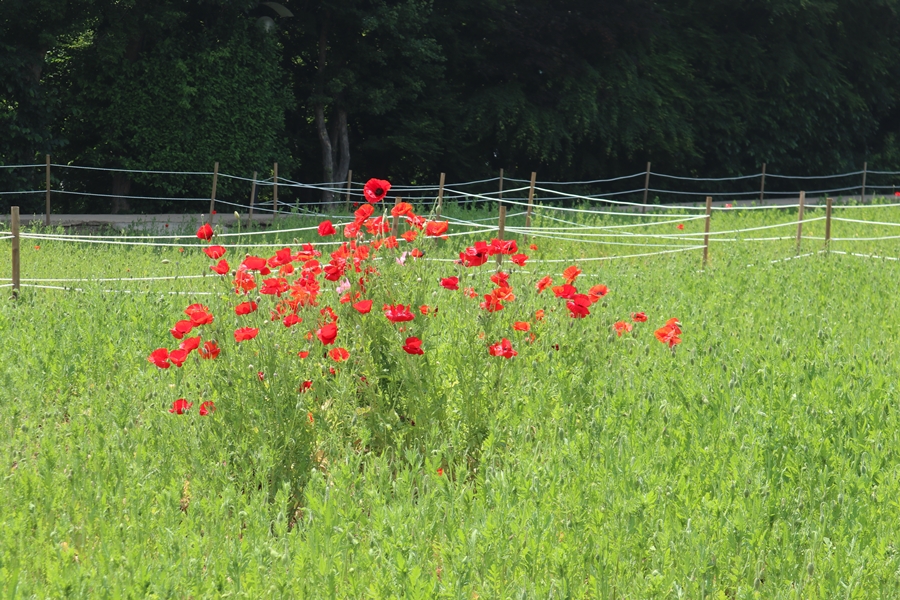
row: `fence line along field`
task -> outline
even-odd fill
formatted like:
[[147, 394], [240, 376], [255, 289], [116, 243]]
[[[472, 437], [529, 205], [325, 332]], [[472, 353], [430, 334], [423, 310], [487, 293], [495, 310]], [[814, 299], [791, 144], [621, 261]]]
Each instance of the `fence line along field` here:
[[897, 395], [900, 273], [900, 206], [886, 202], [856, 206], [803, 200], [803, 207], [686, 207], [628, 212], [571, 198], [568, 207], [508, 202], [501, 220], [495, 205], [443, 200], [440, 214], [402, 203], [370, 202], [343, 216], [280, 216], [273, 230], [205, 224], [157, 235], [126, 231], [100, 237], [30, 226], [18, 231], [21, 272], [17, 297], [12, 297], [11, 230], [0, 231], [0, 337], [0, 465], [0, 585], [9, 597], [398, 597], [869, 598], [898, 596], [900, 463]]

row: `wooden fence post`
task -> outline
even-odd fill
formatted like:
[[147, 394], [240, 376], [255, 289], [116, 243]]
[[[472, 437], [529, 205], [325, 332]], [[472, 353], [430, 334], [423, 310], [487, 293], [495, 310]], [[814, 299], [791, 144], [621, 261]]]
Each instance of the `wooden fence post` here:
[[12, 237], [11, 243], [12, 275], [11, 273], [13, 297], [17, 298], [20, 287], [20, 251], [19, 222], [19, 206], [11, 206], [11, 229]]
[[[391, 236], [395, 238], [397, 237], [399, 230], [399, 216], [392, 216], [392, 221]], [[395, 203], [395, 207], [401, 203], [401, 198], [396, 196]]]
[[536, 172], [532, 172], [531, 176], [528, 200], [528, 205], [526, 213], [525, 226], [526, 229], [530, 228], [531, 224], [531, 216], [533, 208], [533, 202], [535, 189], [536, 179]]
[[759, 202], [762, 204], [764, 200], [765, 179], [766, 171], [766, 165], [765, 161], [762, 165], [761, 179], [760, 198]]
[[503, 188], [504, 170], [502, 167], [499, 174], [499, 191], [498, 200], [502, 206]]
[[[499, 209], [498, 232], [498, 239], [503, 241], [505, 233], [505, 228], [506, 214], [507, 210], [505, 206], [500, 205]], [[502, 253], [497, 253], [497, 264], [498, 268], [502, 265]]]
[[643, 201], [642, 214], [646, 213], [646, 209], [648, 200], [649, 184], [651, 169], [651, 162], [648, 161], [647, 163], [645, 179], [645, 185], [643, 197]]
[[706, 210], [704, 243], [703, 258], [703, 267], [705, 268], [708, 262], [709, 240], [711, 210], [712, 197], [707, 195], [706, 200]]
[[274, 164], [273, 195], [273, 223], [278, 212], [278, 164], [276, 161]]
[[249, 222], [252, 223], [253, 219], [257, 180], [258, 172], [254, 171], [252, 180], [250, 201], [249, 216]]
[[825, 241], [826, 248], [827, 250], [830, 244], [831, 234], [831, 225], [832, 203], [833, 201], [831, 197], [827, 197], [826, 200], [826, 212], [825, 235]]
[[437, 202], [437, 209], [436, 214], [438, 218], [441, 216], [442, 208], [442, 203], [444, 190], [445, 180], [445, 173], [442, 172], [440, 175], [439, 186], [439, 190]]
[[864, 203], [865, 199], [866, 182], [867, 170], [867, 162], [864, 162], [862, 175], [861, 198], [861, 203]]
[[45, 209], [45, 220], [44, 224], [46, 228], [50, 226], [51, 200], [51, 159], [49, 153], [46, 156], [46, 186]]
[[215, 211], [215, 203], [217, 187], [217, 181], [219, 164], [217, 160], [214, 164], [214, 170], [212, 184], [211, 196], [209, 212], [209, 216], [210, 222], [213, 220], [213, 216]]
[[805, 195], [805, 191], [800, 191], [799, 205], [798, 210], [798, 222], [796, 240], [796, 251], [798, 255], [801, 251], [802, 229], [804, 215]]
[[346, 192], [345, 208], [345, 212], [349, 213], [350, 211], [351, 194], [352, 178], [352, 170], [348, 170], [348, 174]]

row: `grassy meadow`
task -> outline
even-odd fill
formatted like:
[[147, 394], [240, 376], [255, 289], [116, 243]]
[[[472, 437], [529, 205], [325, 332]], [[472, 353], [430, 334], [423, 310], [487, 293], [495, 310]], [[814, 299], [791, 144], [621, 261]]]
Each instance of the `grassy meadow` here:
[[[834, 241], [828, 254], [821, 239], [805, 239], [798, 259], [794, 240], [752, 241], [752, 237], [793, 236], [794, 226], [718, 236], [739, 241], [712, 243], [708, 268], [701, 268], [701, 250], [596, 262], [588, 258], [655, 252], [659, 248], [595, 244], [624, 238], [584, 238], [556, 229], [532, 238], [508, 234], [531, 259], [521, 268], [503, 260], [516, 299], [494, 314], [478, 308], [497, 262], [468, 270], [449, 261], [465, 246], [492, 233], [416, 242], [426, 256], [396, 263], [401, 250], [379, 252], [365, 297], [375, 301], [370, 315], [339, 303], [334, 283], [324, 281], [318, 307], [300, 308], [301, 323], [289, 328], [269, 319], [272, 296], [261, 296], [258, 312], [238, 317], [231, 282], [208, 271], [211, 261], [187, 238], [183, 248], [94, 244], [22, 239], [23, 279], [204, 276], [191, 279], [65, 283], [82, 291], [24, 288], [17, 301], [3, 288], [0, 323], [0, 589], [3, 597], [501, 598], [893, 598], [900, 596], [900, 411], [898, 407], [900, 262], [836, 252], [900, 256], [900, 239]], [[168, 331], [194, 301], [206, 304], [216, 319], [198, 332], [223, 348], [215, 361], [191, 356], [182, 368], [158, 369], [146, 359], [155, 348], [178, 346]], [[578, 290], [605, 283], [610, 290], [583, 319], [570, 318], [564, 301], [534, 286], [546, 274], [558, 285], [566, 266], [579, 265]], [[713, 232], [761, 227], [795, 219], [796, 209], [714, 212]], [[351, 358], [336, 364], [315, 335], [324, 305], [338, 313], [338, 344]], [[834, 209], [836, 217], [900, 223], [900, 207]], [[833, 222], [834, 238], [894, 236], [891, 226]], [[322, 239], [313, 231], [212, 241], [298, 245]], [[637, 217], [541, 212], [586, 226], [638, 223]], [[703, 230], [702, 219], [669, 224], [619, 230], [679, 235]], [[683, 342], [671, 350], [653, 335], [670, 317], [681, 320]], [[415, 320], [393, 325], [380, 310], [384, 303], [412, 304]], [[489, 355], [487, 346], [507, 337], [518, 354], [510, 359]], [[612, 327], [637, 311], [649, 318], [618, 337]], [[257, 338], [236, 345], [231, 333], [241, 325], [261, 328]], [[421, 338], [424, 355], [409, 355], [400, 348], [410, 334]], [[10, 241], [0, 241], [0, 278], [8, 278]], [[452, 210], [450, 216], [469, 220], [490, 217], [492, 212]], [[194, 403], [184, 415], [168, 412], [178, 397]], [[281, 219], [279, 227], [316, 225], [317, 219]], [[806, 224], [804, 235], [823, 237], [824, 221]], [[444, 289], [437, 280], [459, 275], [459, 291]], [[236, 266], [246, 250], [229, 249], [225, 257]], [[209, 417], [197, 412], [206, 400], [218, 407]], [[538, 215], [541, 228], [568, 226]], [[530, 322], [530, 333], [512, 330], [514, 321]], [[679, 244], [678, 239], [642, 239], [638, 242]], [[823, 209], [807, 209], [808, 220], [824, 215]], [[276, 247], [249, 251], [271, 257]]]

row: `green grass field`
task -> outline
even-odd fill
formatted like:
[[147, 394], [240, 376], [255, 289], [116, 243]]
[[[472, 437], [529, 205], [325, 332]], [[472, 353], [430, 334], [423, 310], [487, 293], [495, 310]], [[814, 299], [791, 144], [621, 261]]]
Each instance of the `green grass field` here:
[[[426, 257], [399, 265], [386, 250], [365, 296], [375, 301], [371, 314], [359, 315], [325, 282], [318, 307], [301, 308], [302, 323], [290, 328], [269, 320], [272, 296], [262, 296], [257, 313], [237, 317], [230, 280], [208, 272], [209, 259], [185, 239], [185, 248], [89, 244], [23, 239], [22, 278], [203, 276], [195, 279], [44, 284], [79, 287], [82, 291], [25, 288], [15, 302], [4, 287], [0, 317], [0, 589], [5, 597], [490, 598], [893, 598], [900, 596], [900, 414], [898, 410], [900, 262], [830, 252], [819, 239], [804, 239], [801, 259], [772, 263], [796, 255], [794, 240], [753, 241], [746, 238], [794, 235], [794, 226], [719, 236], [743, 241], [712, 243], [708, 268], [701, 269], [701, 250], [597, 262], [587, 258], [653, 252], [654, 248], [590, 244], [558, 231], [541, 238], [514, 236], [531, 259], [523, 269], [504, 262], [516, 300], [490, 315], [462, 293], [466, 286], [486, 295], [496, 262], [468, 270], [441, 260], [492, 234], [418, 243]], [[223, 351], [215, 361], [190, 357], [182, 368], [157, 369], [146, 358], [157, 347], [178, 347], [168, 331], [193, 301], [208, 305], [216, 321], [199, 329], [204, 340], [217, 339]], [[570, 263], [581, 267], [578, 290], [605, 283], [610, 290], [584, 319], [574, 319], [549, 289], [538, 295], [534, 282], [549, 273], [557, 286]], [[791, 221], [796, 209], [714, 213], [712, 231], [744, 229]], [[338, 312], [338, 345], [349, 350], [350, 360], [335, 364], [317, 339], [307, 340], [326, 304]], [[899, 257], [900, 240], [832, 241], [833, 251]], [[834, 222], [834, 238], [893, 236], [892, 226]], [[900, 224], [900, 208], [835, 209], [835, 216]], [[682, 322], [683, 340], [672, 352], [653, 332], [673, 316]], [[416, 319], [396, 326], [384, 318], [381, 305], [411, 303]], [[585, 225], [634, 224], [638, 219], [574, 213], [561, 217]], [[702, 232], [703, 220], [629, 230], [671, 234]], [[290, 244], [320, 239], [312, 233], [252, 237], [257, 243]], [[612, 325], [641, 310], [650, 319], [619, 338]], [[519, 354], [510, 359], [488, 355], [487, 345], [508, 337]], [[245, 324], [261, 328], [258, 338], [236, 345], [231, 332]], [[409, 334], [423, 339], [423, 356], [408, 355], [400, 348]], [[10, 241], [1, 241], [0, 277], [9, 277]], [[178, 397], [194, 403], [183, 416], [168, 411]], [[460, 275], [459, 291], [444, 290], [438, 278]], [[511, 328], [514, 321], [530, 321], [535, 340]], [[824, 221], [806, 224], [804, 235], [823, 237]], [[316, 225], [315, 219], [280, 221], [279, 227]], [[485, 218], [491, 213], [455, 210], [454, 217]], [[204, 400], [218, 406], [210, 417], [197, 412]], [[244, 251], [230, 249], [226, 257], [235, 266]], [[439, 312], [423, 317], [416, 308], [425, 303]], [[540, 227], [566, 226], [538, 216]]]

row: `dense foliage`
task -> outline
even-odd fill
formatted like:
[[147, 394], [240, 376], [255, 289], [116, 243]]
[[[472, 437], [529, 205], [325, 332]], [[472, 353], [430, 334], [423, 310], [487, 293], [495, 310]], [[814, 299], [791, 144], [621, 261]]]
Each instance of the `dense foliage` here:
[[[50, 151], [56, 160], [101, 166], [210, 171], [215, 160], [228, 172], [248, 176], [255, 170], [269, 174], [277, 160], [282, 173], [303, 181], [344, 181], [350, 168], [359, 180], [378, 175], [405, 182], [434, 181], [441, 170], [452, 180], [473, 179], [499, 170], [521, 175], [537, 169], [547, 179], [577, 180], [637, 172], [650, 160], [657, 171], [718, 176], [757, 173], [762, 162], [778, 173], [821, 174], [859, 169], [865, 161], [879, 169], [900, 169], [900, 21], [897, 0], [843, 0], [801, 3], [787, 0], [755, 0], [737, 5], [727, 1], [575, 0], [553, 3], [542, 0], [284, 0], [279, 10], [255, 0], [77, 0], [6, 0], [0, 10], [0, 163], [28, 163]], [[207, 194], [209, 184], [108, 176], [81, 179], [68, 174], [68, 188], [128, 194]], [[19, 170], [1, 173], [7, 189], [28, 187], [39, 174]]]
[[[790, 222], [778, 241], [767, 227], [792, 221], [797, 209], [714, 212], [713, 232], [743, 230], [739, 240], [718, 234], [706, 269], [700, 269], [700, 251], [598, 262], [581, 257], [619, 255], [630, 250], [545, 233], [517, 244], [531, 256], [523, 269], [504, 259], [515, 298], [499, 311], [482, 310], [464, 288], [494, 289], [495, 261], [469, 269], [448, 262], [475, 236], [415, 240], [426, 256], [397, 263], [405, 248], [382, 249], [364, 297], [378, 301], [368, 315], [340, 302], [340, 281], [322, 281], [319, 306], [303, 306], [291, 328], [269, 316], [280, 300], [260, 293], [258, 310], [239, 314], [231, 277], [214, 276], [196, 238], [161, 247], [90, 244], [44, 239], [23, 244], [24, 273], [30, 278], [89, 278], [75, 284], [82, 292], [24, 288], [18, 301], [0, 305], [0, 465], [0, 591], [6, 597], [251, 597], [424, 598], [897, 598], [900, 478], [897, 336], [900, 324], [886, 298], [898, 290], [899, 263], [865, 255], [898, 256], [899, 240], [871, 239], [896, 233], [897, 207], [837, 208], [835, 214], [875, 224], [834, 220], [832, 253], [823, 253], [824, 208], [809, 209], [799, 258]], [[226, 249], [231, 264], [314, 242], [326, 261], [333, 250], [314, 228], [319, 219], [290, 217], [282, 225], [313, 229], [211, 240], [258, 246]], [[586, 319], [571, 318], [562, 298], [535, 285], [546, 272], [558, 285], [571, 264], [579, 264], [578, 289], [609, 285]], [[581, 227], [618, 226], [640, 234], [698, 235], [703, 219], [634, 227], [636, 218], [582, 213], [565, 217]], [[174, 348], [196, 334], [222, 348], [213, 360], [191, 355], [181, 367], [159, 368], [147, 360], [151, 348]], [[168, 333], [188, 305], [200, 302], [216, 317], [179, 340]], [[653, 333], [669, 317], [679, 317], [685, 333], [673, 350]], [[338, 315], [337, 342], [327, 346], [319, 340], [327, 305]], [[391, 324], [381, 307], [411, 303], [414, 320]], [[489, 346], [508, 337], [517, 356], [494, 356]], [[473, 220], [493, 215], [446, 206], [448, 216]], [[423, 340], [421, 356], [401, 347], [411, 335]], [[238, 343], [232, 335], [248, 326], [260, 332]], [[331, 358], [337, 345], [349, 351], [347, 361]], [[537, 227], [558, 227], [539, 210]], [[458, 275], [458, 290], [440, 283]], [[0, 256], [9, 252], [9, 240], [0, 240]], [[634, 326], [617, 336], [616, 322]]]

